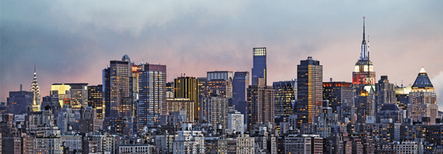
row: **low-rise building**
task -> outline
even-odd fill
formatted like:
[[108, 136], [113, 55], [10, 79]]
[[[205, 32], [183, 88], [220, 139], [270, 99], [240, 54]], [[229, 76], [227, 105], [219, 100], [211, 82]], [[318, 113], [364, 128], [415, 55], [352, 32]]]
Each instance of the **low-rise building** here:
[[119, 154], [157, 154], [158, 152], [158, 148], [155, 147], [155, 146], [147, 144], [122, 144], [124, 145], [119, 145]]

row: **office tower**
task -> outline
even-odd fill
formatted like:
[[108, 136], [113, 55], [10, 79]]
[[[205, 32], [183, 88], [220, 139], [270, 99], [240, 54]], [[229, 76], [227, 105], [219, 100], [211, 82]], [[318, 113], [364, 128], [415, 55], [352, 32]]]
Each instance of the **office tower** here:
[[132, 107], [132, 102], [130, 94], [130, 79], [132, 76], [132, 70], [129, 55], [124, 55], [121, 61], [115, 60], [110, 60], [110, 67], [103, 70], [103, 82], [104, 90], [103, 94], [105, 102], [105, 117], [125, 117], [131, 115]]
[[141, 64], [141, 70], [137, 70], [141, 72], [139, 76], [139, 84], [138, 82], [139, 90], [139, 97], [137, 107], [137, 130], [141, 131], [145, 126], [150, 127], [155, 126], [159, 123], [160, 115], [166, 115], [167, 104], [166, 101], [166, 65], [150, 64]]
[[99, 85], [95, 86], [88, 86], [88, 106], [90, 106], [97, 111], [97, 118], [102, 119], [104, 118], [104, 111], [105, 107], [103, 101], [104, 103], [103, 96], [103, 87], [102, 85]]
[[377, 96], [376, 94], [376, 104], [375, 102], [376, 110], [376, 114], [381, 109], [384, 104], [391, 104], [396, 103], [396, 98], [394, 88], [394, 84], [389, 83], [388, 76], [384, 75], [383, 75], [379, 81], [375, 84]]
[[437, 116], [438, 105], [436, 103], [437, 98], [436, 97], [436, 93], [434, 92], [434, 88], [424, 68], [421, 68], [421, 69], [413, 85], [412, 84], [412, 89], [410, 93], [409, 93], [408, 114], [408, 118], [410, 118], [414, 121], [422, 121], [422, 118], [426, 117], [430, 118], [430, 122], [431, 124], [435, 124], [435, 120]]
[[247, 92], [246, 90], [249, 84], [249, 72], [245, 71], [246, 72], [235, 72], [232, 84], [233, 90], [233, 100], [232, 105], [234, 105], [236, 109], [240, 111], [241, 113], [245, 113], [246, 107], [246, 96]]
[[195, 108], [195, 103], [194, 101], [189, 99], [190, 98], [171, 98], [173, 99], [168, 99], [166, 100], [167, 104], [167, 109], [166, 109], [168, 114], [171, 115], [171, 112], [177, 112], [184, 111], [184, 112], [186, 116], [186, 120], [182, 122], [191, 123], [193, 123], [195, 118], [194, 117], [196, 111]]
[[41, 99], [40, 91], [39, 88], [37, 80], [36, 69], [35, 64], [34, 67], [34, 76], [33, 81], [31, 85], [31, 90], [29, 91], [33, 92], [33, 96], [32, 109], [34, 112], [40, 111]]
[[58, 101], [61, 107], [62, 108], [66, 107], [70, 107], [71, 105], [71, 99], [70, 101], [71, 95], [71, 90], [70, 92], [71, 87], [68, 85], [67, 85], [60, 83], [55, 83], [51, 85], [51, 89], [50, 93], [51, 97], [52, 97], [58, 98]]
[[295, 101], [297, 97], [297, 89], [296, 85], [297, 81], [296, 79], [292, 79], [291, 81], [284, 81], [274, 82], [273, 85], [273, 89], [275, 89], [275, 116], [288, 116], [293, 114], [293, 104]]
[[81, 108], [82, 107], [87, 107], [88, 105], [88, 91], [87, 86], [88, 88], [88, 83], [65, 83], [63, 84], [68, 85], [70, 86], [71, 98], [70, 96], [71, 101], [71, 105], [74, 111], [78, 112]]
[[232, 98], [232, 88], [233, 72], [231, 71], [210, 71], [208, 72], [207, 73], [207, 78], [204, 96], [207, 97], [211, 95], [213, 93], [217, 91], [223, 97]]
[[275, 107], [274, 89], [270, 86], [266, 86], [263, 78], [259, 78], [257, 84], [255, 85], [250, 85], [247, 90], [247, 98], [248, 96], [247, 103], [248, 103], [247, 110], [247, 130], [251, 133], [253, 125], [258, 124], [272, 124], [274, 127], [275, 113], [274, 109]]
[[11, 113], [15, 115], [17, 114], [21, 114], [26, 113], [33, 110], [32, 105], [34, 97], [34, 95], [33, 97], [34, 92], [26, 91], [22, 91], [22, 87], [20, 84], [20, 91], [11, 91], [9, 92], [9, 96], [7, 99], [7, 113]]
[[307, 57], [307, 60], [301, 60], [299, 65], [297, 65], [297, 101], [295, 105], [295, 110], [296, 114], [301, 122], [302, 123], [307, 123], [311, 124], [314, 123], [314, 118], [319, 115], [322, 105], [322, 94], [323, 90], [322, 83], [322, 66], [318, 60], [313, 60], [312, 57]]
[[327, 103], [327, 107], [331, 107], [333, 113], [335, 113], [339, 115], [339, 117], [340, 121], [345, 122], [353, 121], [354, 114], [355, 110], [354, 106], [353, 99], [352, 83], [348, 82], [334, 82], [330, 81], [332, 82], [323, 82], [323, 100], [327, 100], [328, 104]]
[[254, 85], [258, 84], [258, 78], [264, 78], [264, 85], [267, 85], [267, 52], [266, 47], [255, 47], [257, 48], [253, 48], [253, 61], [252, 76], [251, 81], [252, 79], [252, 85]]
[[198, 120], [199, 118], [199, 88], [198, 84], [199, 82], [196, 78], [192, 77], [184, 77], [182, 76], [175, 79], [174, 80], [174, 98], [188, 98], [193, 101], [194, 101], [194, 110], [193, 108], [194, 113], [193, 117]]
[[354, 102], [356, 110], [357, 117], [356, 122], [359, 123], [366, 123], [367, 116], [374, 116], [376, 111], [375, 100], [375, 73], [373, 69], [373, 64], [369, 58], [369, 49], [367, 43], [365, 39], [365, 22], [363, 17], [363, 38], [361, 46], [361, 52], [360, 59], [356, 62], [354, 71], [353, 72], [353, 79], [352, 81], [355, 94]]

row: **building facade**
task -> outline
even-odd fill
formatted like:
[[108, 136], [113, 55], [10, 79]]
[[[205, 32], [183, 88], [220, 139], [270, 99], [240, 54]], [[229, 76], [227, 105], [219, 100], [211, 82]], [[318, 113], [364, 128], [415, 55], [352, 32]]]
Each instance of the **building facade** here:
[[138, 70], [143, 72], [139, 76], [139, 80], [138, 84], [139, 88], [139, 95], [137, 107], [137, 131], [143, 130], [144, 127], [147, 126], [149, 127], [154, 126], [159, 123], [160, 115], [166, 115], [166, 110], [167, 106], [166, 99], [166, 65], [146, 64], [142, 64], [142, 69]]
[[195, 111], [193, 116], [195, 119], [199, 119], [198, 109], [199, 105], [199, 92], [198, 81], [196, 78], [192, 77], [179, 77], [175, 79], [174, 80], [174, 98], [188, 98], [192, 101], [194, 102], [194, 107], [193, 111]]
[[267, 52], [266, 47], [255, 47], [257, 48], [253, 48], [253, 64], [251, 80], [252, 80], [252, 85], [254, 85], [258, 84], [258, 78], [263, 78], [265, 83], [263, 84], [267, 85]]
[[247, 96], [247, 88], [249, 85], [249, 72], [245, 71], [246, 72], [235, 72], [233, 81], [232, 86], [233, 84], [233, 96], [232, 105], [234, 105], [236, 109], [240, 111], [241, 113], [245, 113]]
[[296, 114], [299, 118], [302, 123], [313, 123], [315, 116], [319, 115], [321, 109], [323, 94], [323, 85], [322, 87], [323, 75], [322, 66], [319, 61], [311, 59], [313, 57], [309, 57], [305, 60], [301, 60], [299, 65], [297, 65], [297, 101], [295, 107]]
[[434, 93], [434, 88], [424, 68], [422, 68], [419, 73], [412, 87], [412, 89], [410, 93], [409, 93], [408, 114], [408, 118], [410, 118], [414, 121], [419, 121], [421, 122], [423, 117], [427, 117], [430, 118], [430, 122], [431, 124], [435, 124], [435, 119], [437, 118], [437, 114], [438, 106], [436, 100], [437, 100], [436, 95], [435, 91]]
[[294, 104], [297, 98], [297, 80], [295, 79], [290, 80], [292, 81], [284, 81], [274, 82], [273, 85], [273, 89], [275, 89], [275, 116], [288, 116], [293, 114], [294, 113], [293, 108], [293, 102]]
[[103, 87], [102, 85], [98, 85], [96, 86], [88, 86], [88, 106], [91, 106], [96, 110], [97, 114], [97, 118], [102, 119], [103, 119], [105, 114], [104, 113], [105, 109], [103, 97]]
[[166, 100], [167, 104], [167, 113], [171, 116], [172, 116], [171, 112], [178, 112], [182, 111], [184, 112], [186, 116], [186, 120], [182, 121], [183, 122], [192, 123], [194, 122], [195, 108], [195, 102], [191, 100], [188, 98], [171, 98], [173, 99], [168, 99]]
[[275, 102], [274, 91], [273, 87], [269, 86], [261, 85], [264, 84], [263, 78], [262, 77], [259, 81], [258, 85], [250, 85], [247, 90], [248, 91], [247, 95], [248, 97], [247, 116], [247, 129], [250, 133], [252, 130], [252, 126], [255, 124], [266, 124], [268, 123], [273, 125], [271, 126], [274, 126], [275, 118]]

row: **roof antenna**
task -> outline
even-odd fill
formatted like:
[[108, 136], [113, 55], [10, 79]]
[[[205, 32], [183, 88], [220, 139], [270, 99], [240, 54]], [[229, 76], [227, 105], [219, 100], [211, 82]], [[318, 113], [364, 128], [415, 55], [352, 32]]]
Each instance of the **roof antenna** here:
[[368, 60], [371, 58], [369, 57], [370, 55], [370, 49], [369, 38], [369, 34], [368, 36], [368, 42], [367, 46], [368, 54]]

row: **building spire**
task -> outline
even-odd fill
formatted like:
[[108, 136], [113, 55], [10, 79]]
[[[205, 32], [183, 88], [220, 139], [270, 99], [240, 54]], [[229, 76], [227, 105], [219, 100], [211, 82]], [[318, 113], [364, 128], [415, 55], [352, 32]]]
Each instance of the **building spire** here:
[[365, 17], [363, 15], [363, 41], [365, 41]]
[[34, 112], [36, 112], [40, 111], [40, 106], [41, 104], [40, 100], [41, 100], [40, 92], [37, 80], [36, 70], [36, 66], [34, 62], [34, 74], [33, 81], [31, 85], [31, 92], [33, 92], [33, 97], [32, 108]]
[[361, 48], [361, 55], [360, 60], [369, 60], [368, 50], [367, 48], [367, 44], [365, 38], [365, 17], [363, 17], [363, 38]]

